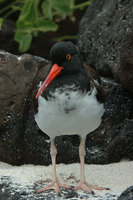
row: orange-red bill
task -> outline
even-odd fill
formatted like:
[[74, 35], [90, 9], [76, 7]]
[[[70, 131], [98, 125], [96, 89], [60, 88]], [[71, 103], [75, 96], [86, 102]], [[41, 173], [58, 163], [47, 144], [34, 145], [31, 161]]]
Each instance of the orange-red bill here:
[[41, 93], [42, 95], [42, 91], [43, 93], [44, 91], [52, 81], [55, 77], [59, 75], [61, 71], [64, 67], [60, 66], [59, 66], [56, 64], [55, 63], [52, 67], [52, 68], [50, 72], [45, 80], [37, 93], [35, 97], [37, 99], [38, 98]]

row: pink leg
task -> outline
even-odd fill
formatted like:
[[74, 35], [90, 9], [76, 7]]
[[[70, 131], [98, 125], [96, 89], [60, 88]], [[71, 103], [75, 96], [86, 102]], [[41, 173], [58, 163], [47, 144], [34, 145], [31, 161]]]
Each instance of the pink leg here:
[[60, 183], [58, 180], [56, 173], [56, 157], [57, 151], [56, 147], [54, 143], [54, 139], [52, 140], [51, 141], [51, 150], [50, 152], [52, 161], [53, 173], [53, 182], [50, 184], [38, 190], [37, 193], [40, 193], [47, 190], [55, 190], [55, 191], [58, 195], [60, 192], [60, 188], [71, 188], [71, 187], [67, 185], [61, 184]]
[[86, 191], [84, 192], [93, 193], [93, 189], [99, 190], [103, 190], [107, 189], [107, 188], [95, 186], [93, 186], [87, 183], [85, 177], [85, 171], [84, 167], [85, 167], [84, 163], [84, 159], [86, 154], [85, 149], [85, 139], [81, 139], [79, 149], [80, 162], [81, 166], [80, 179], [80, 181], [76, 188], [74, 190], [76, 191], [80, 189]]

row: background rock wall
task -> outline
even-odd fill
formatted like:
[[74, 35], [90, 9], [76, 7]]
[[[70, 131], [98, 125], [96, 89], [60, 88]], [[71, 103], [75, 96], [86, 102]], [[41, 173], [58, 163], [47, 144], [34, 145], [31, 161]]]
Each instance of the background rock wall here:
[[124, 0], [126, 1], [120, 0], [94, 0], [91, 6], [87, 10], [85, 14], [80, 23], [78, 38], [77, 43], [84, 61], [97, 69], [102, 76], [113, 78], [117, 81], [121, 83], [123, 87], [132, 92], [133, 92], [133, 28], [132, 30], [133, 24], [133, 1]]

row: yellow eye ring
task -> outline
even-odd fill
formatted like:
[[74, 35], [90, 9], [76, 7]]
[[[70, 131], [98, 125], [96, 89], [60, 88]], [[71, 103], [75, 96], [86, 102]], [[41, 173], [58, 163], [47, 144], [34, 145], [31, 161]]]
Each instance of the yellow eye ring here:
[[71, 58], [71, 54], [67, 54], [66, 56], [66, 60], [70, 60]]

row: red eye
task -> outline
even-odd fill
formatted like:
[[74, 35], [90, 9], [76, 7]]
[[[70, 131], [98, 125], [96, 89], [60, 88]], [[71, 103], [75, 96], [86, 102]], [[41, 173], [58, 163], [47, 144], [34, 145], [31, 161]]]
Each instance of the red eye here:
[[71, 58], [71, 54], [67, 54], [66, 56], [66, 60], [70, 60]]

